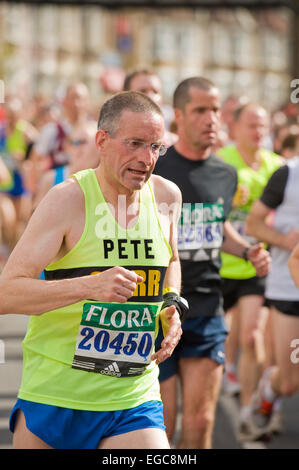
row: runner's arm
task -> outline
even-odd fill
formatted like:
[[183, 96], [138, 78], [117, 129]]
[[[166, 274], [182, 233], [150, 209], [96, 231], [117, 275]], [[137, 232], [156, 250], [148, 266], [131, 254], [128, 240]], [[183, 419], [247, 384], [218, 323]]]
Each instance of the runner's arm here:
[[224, 230], [225, 238], [222, 247], [222, 251], [224, 252], [241, 258], [245, 248], [249, 247], [251, 245], [247, 241], [243, 239], [241, 235], [235, 229], [229, 221], [224, 221]]
[[55, 175], [55, 171], [53, 170], [48, 170], [41, 176], [38, 189], [34, 197], [33, 202], [33, 209], [35, 209], [39, 204], [43, 198], [51, 188], [53, 186]]
[[[36, 210], [32, 216], [22, 236], [13, 251], [3, 270], [0, 280], [0, 314], [8, 313], [37, 314], [78, 301], [83, 294], [82, 289], [79, 285], [75, 290], [70, 282], [66, 281], [58, 282], [47, 282], [38, 279], [39, 274], [57, 255], [62, 245], [67, 228], [67, 219], [65, 211], [68, 205], [64, 194], [57, 191], [50, 191], [47, 197]], [[57, 210], [58, 206], [64, 210]]]
[[256, 201], [253, 206], [249, 215], [246, 222], [246, 230], [249, 235], [252, 235], [256, 238], [270, 245], [274, 245], [283, 249], [290, 251], [294, 248], [299, 241], [299, 230], [294, 229], [285, 234], [284, 234], [268, 224], [267, 222], [267, 218], [272, 209], [268, 207], [260, 201]]
[[286, 233], [279, 232], [275, 227], [269, 225], [266, 220], [271, 210], [275, 210], [282, 204], [284, 200], [289, 171], [288, 165], [285, 165], [274, 172], [267, 184], [260, 199], [254, 203], [246, 221], [246, 231], [260, 240], [288, 251], [292, 251], [299, 241], [299, 229], [293, 229]]
[[[178, 251], [177, 241], [178, 237], [178, 223], [182, 207], [182, 197], [181, 192], [177, 185], [170, 181], [158, 175], [152, 175], [150, 180], [152, 185], [159, 214], [160, 222], [163, 231], [172, 251], [172, 257], [171, 259], [165, 275], [163, 287], [175, 287], [180, 293], [181, 285], [181, 266]], [[166, 224], [169, 228], [168, 232], [165, 226]]]
[[[176, 288], [180, 293], [181, 283], [181, 269], [177, 245], [177, 229], [182, 203], [181, 193], [178, 188], [173, 192], [174, 198], [172, 201], [168, 201], [169, 207], [171, 206], [173, 209], [170, 213], [171, 220], [170, 229], [169, 243], [172, 250], [172, 257], [165, 276], [164, 283], [164, 287], [171, 287]], [[161, 344], [161, 349], [156, 352], [152, 357], [152, 360], [156, 360], [158, 364], [170, 357], [179, 341], [182, 334], [181, 323], [179, 314], [173, 304], [160, 312], [160, 318], [164, 334], [164, 338]], [[172, 185], [173, 190], [174, 188], [173, 183]]]
[[222, 251], [240, 258], [244, 258], [244, 253], [248, 252], [245, 259], [251, 262], [256, 270], [257, 276], [262, 277], [268, 274], [270, 269], [271, 259], [269, 252], [263, 248], [263, 243], [258, 243], [252, 246], [245, 240], [241, 236], [234, 228], [228, 220], [224, 224], [224, 232], [226, 236], [222, 247]]
[[178, 193], [174, 208], [172, 212], [172, 220], [170, 228], [170, 235], [169, 242], [172, 252], [172, 257], [169, 265], [167, 269], [164, 281], [164, 288], [171, 287], [176, 288], [180, 293], [181, 287], [181, 266], [179, 256], [177, 243], [178, 235], [177, 226], [178, 228], [178, 222], [182, 205], [181, 195], [182, 194]]
[[137, 282], [143, 280], [137, 274], [121, 267], [111, 268], [100, 274], [56, 281], [45, 281], [37, 278], [44, 268], [59, 256], [60, 250], [71, 229], [72, 222], [78, 215], [77, 207], [83, 204], [82, 210], [84, 210], [84, 203], [81, 199], [81, 190], [73, 180], [51, 189], [33, 214], [21, 238], [17, 244], [5, 266], [0, 279], [0, 314], [7, 314], [12, 313], [19, 314], [38, 315], [48, 311], [72, 304], [85, 299], [90, 299], [106, 301], [124, 302], [133, 294]]
[[55, 123], [48, 123], [42, 127], [38, 137], [34, 143], [33, 147], [30, 154], [30, 160], [38, 167], [40, 167], [44, 170], [50, 168], [50, 155], [51, 151], [55, 149], [55, 145], [57, 132], [57, 127]]
[[290, 273], [297, 287], [299, 288], [299, 243], [298, 243], [292, 252], [289, 258], [288, 263]]

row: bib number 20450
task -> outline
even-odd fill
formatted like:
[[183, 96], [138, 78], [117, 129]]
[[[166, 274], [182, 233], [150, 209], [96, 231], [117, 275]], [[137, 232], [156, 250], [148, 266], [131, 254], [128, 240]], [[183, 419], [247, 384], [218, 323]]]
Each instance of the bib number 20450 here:
[[121, 304], [97, 303], [86, 303], [83, 307], [83, 313], [78, 333], [75, 352], [72, 367], [101, 373], [107, 375], [114, 375], [121, 377], [140, 375], [151, 362], [151, 356], [154, 349], [156, 317], [158, 313], [158, 304], [148, 305], [133, 303]]
[[114, 331], [101, 330], [96, 333], [94, 328], [84, 327], [81, 331], [81, 335], [83, 338], [78, 345], [78, 349], [88, 351], [93, 350], [102, 353], [108, 352], [117, 355], [123, 354], [127, 356], [132, 356], [136, 353], [146, 361], [152, 349], [153, 343], [152, 337], [150, 333], [134, 333], [120, 332], [115, 335]]

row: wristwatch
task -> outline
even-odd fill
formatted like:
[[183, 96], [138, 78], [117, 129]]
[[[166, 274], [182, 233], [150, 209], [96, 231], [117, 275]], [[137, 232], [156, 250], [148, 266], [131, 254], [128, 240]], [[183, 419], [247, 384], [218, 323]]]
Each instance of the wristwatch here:
[[248, 253], [251, 247], [250, 246], [245, 248], [244, 249], [242, 253], [242, 258], [247, 261], [249, 261]]
[[181, 322], [183, 322], [186, 316], [189, 309], [189, 305], [187, 300], [185, 298], [178, 295], [174, 292], [168, 292], [163, 295], [163, 299], [164, 301], [161, 309], [163, 309], [172, 305], [174, 305], [176, 308], [179, 314]]

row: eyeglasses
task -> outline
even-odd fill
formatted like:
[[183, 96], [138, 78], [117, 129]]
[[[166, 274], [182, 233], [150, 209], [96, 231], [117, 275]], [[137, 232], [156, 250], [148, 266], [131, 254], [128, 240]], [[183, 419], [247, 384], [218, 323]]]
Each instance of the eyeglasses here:
[[77, 139], [73, 140], [69, 139], [68, 141], [71, 145], [76, 146], [80, 146], [88, 143], [87, 139]]
[[165, 155], [167, 151], [167, 147], [163, 144], [156, 143], [148, 144], [142, 141], [136, 140], [131, 140], [121, 139], [116, 137], [112, 137], [110, 133], [106, 131], [106, 132], [111, 138], [120, 140], [127, 148], [130, 152], [134, 153], [149, 147], [152, 155], [156, 157]]

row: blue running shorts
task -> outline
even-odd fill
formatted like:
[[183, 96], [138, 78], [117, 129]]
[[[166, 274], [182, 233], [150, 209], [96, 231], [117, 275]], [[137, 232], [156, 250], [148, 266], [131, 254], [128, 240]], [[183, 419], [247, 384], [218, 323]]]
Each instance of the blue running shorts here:
[[163, 414], [163, 404], [159, 401], [150, 401], [131, 409], [105, 412], [77, 410], [42, 404], [25, 400], [18, 399], [12, 411], [9, 424], [11, 432], [14, 432], [15, 423], [18, 410], [22, 410], [24, 414], [27, 428], [47, 444], [55, 449], [96, 449], [102, 439], [140, 429], [151, 428], [158, 428], [165, 430]]
[[24, 181], [22, 176], [20, 172], [18, 171], [13, 171], [13, 187], [7, 193], [14, 197], [19, 197], [27, 193], [27, 192], [24, 186]]

